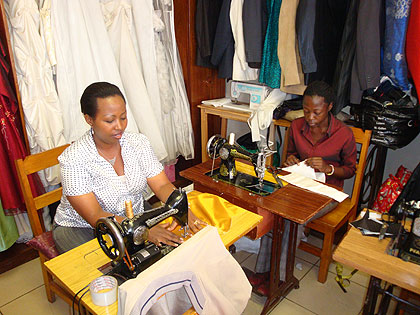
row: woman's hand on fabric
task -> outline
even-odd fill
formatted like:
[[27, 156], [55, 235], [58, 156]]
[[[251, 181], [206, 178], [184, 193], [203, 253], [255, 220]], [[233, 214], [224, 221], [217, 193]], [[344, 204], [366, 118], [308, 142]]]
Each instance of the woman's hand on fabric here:
[[305, 163], [309, 166], [320, 172], [326, 173], [330, 173], [332, 170], [331, 171], [331, 166], [322, 159], [324, 158], [318, 157], [311, 157], [306, 160]]
[[287, 166], [291, 166], [300, 162], [300, 161], [297, 157], [293, 155], [289, 155], [286, 160], [284, 164], [282, 165]]
[[184, 241], [182, 238], [172, 232], [173, 229], [175, 228], [176, 224], [164, 223], [166, 224], [159, 224], [153, 227], [149, 230], [148, 240], [158, 246], [162, 246], [162, 243], [176, 247]]
[[207, 225], [207, 223], [197, 218], [190, 208], [188, 210], [188, 224], [189, 228], [192, 232], [194, 234], [196, 233]]

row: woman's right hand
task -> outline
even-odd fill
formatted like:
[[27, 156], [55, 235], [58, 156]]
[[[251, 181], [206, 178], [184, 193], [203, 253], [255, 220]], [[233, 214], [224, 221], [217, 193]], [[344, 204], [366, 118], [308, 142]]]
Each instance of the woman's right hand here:
[[172, 232], [172, 231], [176, 226], [176, 224], [164, 223], [166, 224], [159, 224], [153, 227], [149, 230], [148, 240], [158, 246], [162, 246], [162, 243], [172, 246], [177, 246], [182, 243], [183, 243], [184, 240], [180, 237]]
[[290, 166], [296, 164], [300, 162], [300, 160], [293, 155], [289, 155], [286, 160], [284, 164], [282, 165], [286, 166]]

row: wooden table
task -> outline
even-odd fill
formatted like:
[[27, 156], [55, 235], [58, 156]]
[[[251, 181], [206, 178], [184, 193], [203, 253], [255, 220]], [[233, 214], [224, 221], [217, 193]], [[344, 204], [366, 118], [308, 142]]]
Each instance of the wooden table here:
[[[270, 280], [270, 292], [261, 314], [266, 314], [279, 300], [294, 288], [298, 288], [299, 282], [293, 275], [297, 232], [297, 228], [298, 224], [304, 224], [320, 211], [331, 203], [333, 199], [310, 192], [292, 185], [288, 185], [265, 197], [253, 195], [242, 189], [220, 181], [216, 181], [204, 174], [210, 170], [212, 166], [212, 161], [208, 161], [180, 172], [180, 175], [194, 182], [194, 189], [205, 192], [209, 192], [220, 196], [232, 203], [251, 211], [258, 213], [261, 211], [270, 212], [273, 216], [273, 235]], [[282, 238], [285, 219], [290, 221], [290, 235], [288, 249], [288, 256], [286, 266], [286, 277], [285, 281], [280, 281], [280, 274], [279, 270]], [[216, 160], [216, 166], [217, 168], [220, 160]]]
[[[73, 296], [81, 289], [87, 285], [94, 279], [103, 275], [98, 269], [111, 260], [105, 254], [99, 246], [98, 241], [94, 239], [70, 251], [60, 255], [53, 259], [46, 262], [45, 265], [49, 273], [61, 282], [61, 286], [67, 290]], [[246, 234], [256, 226], [262, 219], [262, 217], [251, 212], [245, 210], [237, 212], [239, 213], [231, 219], [231, 227], [229, 231], [220, 235], [224, 245], [228, 247], [241, 237]], [[117, 302], [107, 307], [101, 307], [93, 304], [89, 292], [82, 298], [82, 305], [86, 313], [102, 315], [109, 314], [117, 314]]]
[[[231, 109], [220, 107], [215, 107], [211, 105], [201, 104], [197, 106], [200, 108], [201, 123], [202, 163], [209, 159], [207, 155], [206, 148], [207, 141], [209, 140], [208, 129], [208, 115], [212, 115], [217, 116], [221, 118], [221, 136], [226, 138], [227, 128], [227, 119], [244, 122], [247, 122], [252, 113], [243, 111]], [[290, 126], [291, 122], [287, 120], [283, 119], [273, 120], [273, 125], [281, 126], [287, 128]], [[269, 136], [270, 140], [274, 140], [274, 129], [272, 128]], [[270, 164], [270, 161], [267, 162]]]
[[352, 227], [335, 250], [332, 257], [336, 261], [364, 272], [371, 275], [369, 286], [364, 305], [363, 314], [373, 314], [375, 308], [378, 291], [381, 279], [407, 290], [415, 293], [420, 294], [420, 265], [404, 261], [396, 257], [386, 254], [386, 248], [390, 240], [389, 238], [381, 240], [375, 237], [363, 236], [358, 229]]

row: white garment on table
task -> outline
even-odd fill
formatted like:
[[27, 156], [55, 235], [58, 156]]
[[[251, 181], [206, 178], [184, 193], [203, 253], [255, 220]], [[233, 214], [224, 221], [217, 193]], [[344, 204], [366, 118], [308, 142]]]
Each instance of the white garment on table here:
[[[234, 315], [243, 313], [251, 294], [251, 287], [241, 267], [225, 248], [215, 227], [207, 226], [177, 248], [141, 273], [134, 279], [128, 280], [119, 287], [118, 302], [118, 314], [146, 314], [153, 304], [166, 293], [184, 288], [196, 312], [203, 315], [224, 314]], [[172, 303], [177, 306], [176, 299]], [[184, 304], [184, 299], [180, 302]]]
[[245, 49], [244, 35], [243, 30], [243, 21], [242, 16], [243, 0], [232, 0], [231, 3], [230, 14], [230, 18], [235, 45], [235, 50], [233, 60], [233, 65], [232, 80], [258, 80], [258, 69], [254, 69], [249, 67], [246, 60]]
[[162, 137], [157, 118], [154, 111], [147, 91], [138, 57], [137, 46], [137, 40], [135, 34], [131, 5], [128, 0], [101, 0], [101, 5], [108, 33], [114, 53], [126, 94], [128, 102], [132, 111], [140, 132], [147, 136], [150, 141], [154, 151], [159, 160], [165, 159], [168, 155]]
[[[63, 111], [64, 129], [65, 138], [69, 142], [75, 141], [87, 131], [90, 127], [85, 121], [80, 108], [80, 97], [87, 86], [94, 82], [105, 81], [117, 85], [125, 95], [119, 72], [106, 29], [99, 1], [95, 0], [54, 0], [51, 6], [51, 18], [57, 63], [57, 89]], [[127, 102], [127, 116], [128, 122], [127, 131], [138, 132], [138, 128], [131, 111], [129, 102]]]
[[[31, 153], [37, 153], [51, 149], [66, 143], [63, 133], [63, 119], [59, 101], [53, 80], [49, 61], [48, 61], [45, 47], [39, 32], [40, 22], [40, 17], [37, 5], [34, 0], [10, 0], [9, 5], [11, 33], [18, 82], [24, 114], [27, 132]], [[57, 184], [60, 182], [59, 177], [59, 169], [57, 165], [45, 171], [40, 176], [44, 186]]]

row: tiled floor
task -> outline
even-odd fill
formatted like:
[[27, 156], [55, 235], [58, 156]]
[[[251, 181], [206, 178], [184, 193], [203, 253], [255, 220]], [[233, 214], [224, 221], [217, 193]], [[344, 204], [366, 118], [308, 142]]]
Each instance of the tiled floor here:
[[[289, 293], [289, 295], [278, 304], [271, 313], [272, 315], [281, 314], [293, 315], [298, 314], [306, 315], [313, 314], [325, 315], [332, 314], [343, 314], [356, 315], [360, 313], [369, 278], [366, 274], [358, 272], [353, 277], [347, 293], [341, 290], [334, 280], [335, 272], [335, 265], [331, 264], [327, 282], [323, 284], [317, 283], [318, 263], [319, 258], [298, 250], [296, 262], [301, 264], [301, 270], [295, 269], [295, 275], [300, 281], [300, 288]], [[41, 271], [38, 258], [0, 275], [0, 314], [5, 315], [27, 314], [58, 315], [71, 314], [70, 307], [59, 298], [52, 304], [47, 301]], [[265, 300], [257, 296], [252, 296], [243, 314], [248, 315], [260, 314]], [[238, 252], [235, 256], [238, 262], [250, 269], [254, 269], [256, 256], [245, 252]], [[312, 242], [320, 242], [316, 238], [310, 237]], [[349, 274], [350, 270], [346, 268], [344, 274]]]

